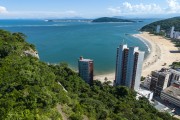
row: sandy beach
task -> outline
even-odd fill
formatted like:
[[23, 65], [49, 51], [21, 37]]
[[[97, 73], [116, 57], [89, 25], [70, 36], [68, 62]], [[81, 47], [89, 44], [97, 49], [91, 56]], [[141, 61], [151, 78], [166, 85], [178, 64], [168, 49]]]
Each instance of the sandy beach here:
[[[146, 32], [144, 32], [139, 34], [135, 34], [132, 36], [140, 38], [141, 40], [145, 40], [147, 42], [151, 45], [150, 49], [150, 53], [146, 59], [144, 61], [143, 65], [142, 76], [146, 77], [147, 76], [151, 74], [151, 71], [158, 70], [159, 70], [164, 67], [167, 68], [173, 63], [171, 62], [180, 61], [180, 52], [176, 52], [178, 51], [178, 48], [174, 46], [174, 44], [169, 40], [165, 38], [160, 36], [156, 36], [148, 33]], [[99, 80], [103, 82], [106, 76], [109, 81], [113, 81], [115, 78], [115, 73], [109, 73], [111, 74], [100, 75], [94, 76], [94, 80]]]

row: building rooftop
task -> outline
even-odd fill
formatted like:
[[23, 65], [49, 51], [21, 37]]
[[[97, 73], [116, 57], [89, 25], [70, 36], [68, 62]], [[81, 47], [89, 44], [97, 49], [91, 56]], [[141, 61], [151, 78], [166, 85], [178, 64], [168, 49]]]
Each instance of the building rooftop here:
[[151, 101], [153, 96], [153, 92], [150, 91], [141, 87], [135, 92], [137, 92], [136, 99], [139, 100], [139, 97], [145, 97], [150, 101]]
[[180, 72], [177, 68], [176, 70], [174, 69], [169, 69], [169, 70], [171, 73], [180, 74]]
[[145, 96], [151, 93], [152, 93], [152, 91], [145, 89], [141, 87], [142, 88], [139, 88], [136, 92], [140, 94], [141, 95]]
[[180, 68], [176, 68], [176, 71], [180, 72]]
[[79, 61], [89, 62], [94, 60], [89, 59], [85, 59], [82, 57], [80, 57]]
[[174, 73], [175, 74], [179, 74], [180, 76], [180, 71], [179, 71], [172, 69], [167, 69], [163, 68], [159, 71], [156, 71], [158, 70], [151, 72], [154, 73], [158, 73], [160, 75], [164, 75], [164, 76], [168, 74]]
[[175, 81], [174, 84], [180, 85], [180, 81]]
[[174, 111], [169, 107], [155, 100], [152, 104], [158, 111], [163, 112], [168, 112], [171, 116], [175, 114], [173, 113]]
[[163, 93], [165, 93], [171, 96], [180, 100], [180, 88], [174, 87], [175, 86], [171, 86], [163, 90]]
[[81, 59], [83, 60], [78, 60], [81, 61], [94, 61], [90, 59]]

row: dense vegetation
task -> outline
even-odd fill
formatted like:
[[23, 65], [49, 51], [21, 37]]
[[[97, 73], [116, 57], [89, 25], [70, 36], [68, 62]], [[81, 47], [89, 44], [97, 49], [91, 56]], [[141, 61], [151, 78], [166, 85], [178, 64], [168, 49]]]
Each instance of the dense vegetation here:
[[95, 19], [91, 22], [135, 22], [135, 21], [124, 19], [114, 18], [106, 17], [103, 17]]
[[120, 86], [114, 87], [108, 85], [108, 81], [102, 84], [98, 81], [94, 81], [94, 83], [91, 87], [87, 84], [74, 72], [65, 64], [53, 65], [48, 65], [36, 58], [30, 56], [26, 56], [22, 51], [31, 49], [35, 50], [34, 46], [25, 42], [25, 36], [21, 33], [11, 33], [6, 31], [0, 30], [0, 120], [14, 120], [18, 119], [33, 120], [35, 119], [40, 120], [60, 120], [64, 117], [60, 111], [62, 110], [66, 117], [72, 120], [81, 120], [84, 118], [88, 118], [92, 120], [176, 120], [168, 114], [159, 112], [154, 108], [150, 104], [146, 98], [140, 98], [140, 100], [136, 100], [135, 97], [136, 93], [132, 91], [125, 87]]
[[172, 67], [175, 68], [180, 68], [180, 62], [173, 62]]
[[66, 97], [61, 87], [55, 81], [56, 76], [55, 75], [47, 64], [41, 62], [36, 58], [29, 56], [27, 57], [24, 53], [25, 50], [31, 49], [33, 45], [29, 44], [25, 42], [25, 36], [21, 33], [11, 33], [1, 30], [0, 33], [0, 120], [6, 119], [10, 120], [15, 119], [43, 119], [53, 118], [51, 119], [61, 118], [60, 114], [56, 111], [55, 107], [58, 102], [62, 103], [65, 101]]
[[161, 29], [167, 31], [169, 31], [173, 25], [175, 27], [175, 31], [180, 31], [180, 17], [173, 17], [175, 18], [171, 18], [167, 19], [154, 22], [145, 26], [141, 28], [141, 32], [142, 31], [152, 32], [156, 30], [157, 25], [161, 25]]

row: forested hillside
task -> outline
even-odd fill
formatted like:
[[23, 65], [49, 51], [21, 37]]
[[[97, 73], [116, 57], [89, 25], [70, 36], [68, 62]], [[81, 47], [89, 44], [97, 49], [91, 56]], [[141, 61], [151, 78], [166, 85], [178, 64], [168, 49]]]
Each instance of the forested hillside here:
[[161, 30], [169, 31], [173, 25], [175, 27], [175, 31], [180, 31], [180, 17], [173, 17], [175, 18], [171, 18], [167, 19], [154, 22], [145, 26], [141, 28], [141, 31], [144, 31], [151, 32], [156, 30], [157, 25], [161, 25]]
[[[29, 54], [28, 55], [23, 51], [35, 51], [35, 47], [25, 41], [25, 35], [21, 33], [11, 33], [0, 29], [0, 120], [62, 120], [63, 116], [71, 120], [81, 120], [85, 118], [92, 120], [176, 120], [168, 114], [159, 112], [154, 108], [150, 104], [147, 99], [143, 98], [136, 100], [135, 97], [136, 93], [128, 89], [129, 88], [119, 86], [115, 87], [109, 86], [107, 82], [102, 84], [96, 80], [92, 86], [90, 86], [87, 84], [74, 72], [65, 64], [62, 63], [58, 65], [49, 65], [41, 61], [36, 57]], [[58, 111], [62, 111], [64, 115], [60, 112]], [[56, 109], [58, 108], [62, 110]]]

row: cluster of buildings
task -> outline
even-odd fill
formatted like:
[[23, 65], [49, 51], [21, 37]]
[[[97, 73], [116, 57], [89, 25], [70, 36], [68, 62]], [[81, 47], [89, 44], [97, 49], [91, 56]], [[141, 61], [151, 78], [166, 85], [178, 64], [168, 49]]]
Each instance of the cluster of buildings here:
[[[151, 102], [152, 98], [154, 97], [158, 97], [163, 101], [173, 104], [179, 107], [180, 107], [180, 70], [170, 69], [166, 69], [164, 68], [159, 71], [152, 71], [151, 75], [145, 78], [145, 79], [141, 84], [141, 75], [144, 57], [144, 52], [140, 51], [139, 51], [138, 47], [129, 47], [129, 49], [127, 45], [121, 45], [117, 48], [116, 63], [115, 78], [114, 82], [114, 86], [120, 85], [125, 86], [136, 91], [137, 93], [137, 99], [141, 96], [143, 96], [147, 98]], [[79, 76], [89, 84], [93, 84], [93, 73], [94, 69], [93, 64], [93, 60], [89, 59], [85, 59], [81, 56], [78, 61]], [[157, 104], [155, 107], [159, 108], [160, 104]]]
[[153, 92], [155, 97], [159, 97], [165, 102], [173, 104], [179, 107], [180, 107], [180, 71], [179, 71], [172, 69], [166, 69], [164, 68], [159, 71], [152, 71], [151, 76], [147, 77], [144, 81], [142, 85], [144, 87], [147, 89], [148, 89]]
[[[175, 27], [173, 26], [172, 26], [169, 31], [167, 31], [166, 35], [171, 38], [174, 39], [180, 39], [180, 31], [175, 31]], [[159, 25], [157, 25], [156, 29], [156, 33], [160, 33], [161, 31], [161, 26]]]
[[[141, 76], [142, 68], [144, 57], [144, 52], [139, 51], [138, 47], [129, 47], [128, 49], [127, 45], [121, 45], [117, 48], [116, 65], [116, 69], [114, 85], [116, 86], [119, 85], [126, 86], [134, 90], [138, 90], [139, 89]], [[93, 60], [89, 59], [85, 59], [82, 57], [80, 57], [78, 61], [79, 76], [88, 83], [91, 84], [93, 83]]]
[[172, 26], [169, 33], [167, 35], [171, 38], [176, 39], [180, 39], [180, 32], [179, 31], [175, 31], [175, 27], [173, 26]]

